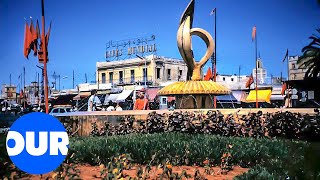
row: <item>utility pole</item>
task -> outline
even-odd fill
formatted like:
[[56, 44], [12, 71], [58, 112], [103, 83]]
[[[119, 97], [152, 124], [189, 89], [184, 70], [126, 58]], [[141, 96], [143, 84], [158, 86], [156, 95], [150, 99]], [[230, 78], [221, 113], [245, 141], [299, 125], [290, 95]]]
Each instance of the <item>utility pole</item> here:
[[87, 83], [87, 74], [85, 72], [85, 83]]
[[253, 39], [255, 42], [254, 41], [255, 45], [255, 74], [256, 78], [255, 78], [256, 80], [255, 84], [256, 98], [256, 108], [260, 107], [259, 106], [258, 101], [258, 78], [257, 74], [258, 64], [257, 58], [258, 60], [257, 47], [257, 35], [256, 26], [254, 26], [253, 31], [254, 39]]
[[74, 69], [73, 71], [73, 83], [72, 90], [75, 86], [74, 85]]
[[59, 81], [59, 92], [60, 90], [60, 75], [58, 75]]
[[238, 82], [240, 82], [240, 75], [241, 69], [241, 65], [239, 65], [239, 71], [238, 78]]
[[10, 74], [10, 88], [11, 86], [11, 72]]
[[[22, 72], [20, 75], [20, 94], [22, 89], [23, 89], [22, 84]], [[21, 100], [21, 95], [20, 98]]]
[[47, 69], [47, 63], [48, 59], [47, 50], [47, 38], [45, 34], [45, 21], [44, 4], [44, 0], [41, 1], [42, 15], [42, 32], [41, 37], [43, 49], [43, 59], [44, 77], [45, 95], [45, 102], [46, 114], [50, 113], [49, 112], [48, 88], [48, 84]]
[[26, 104], [24, 96], [25, 98], [24, 93], [25, 95], [25, 67], [23, 67], [23, 77], [24, 81], [23, 88], [23, 99], [22, 97], [23, 101], [24, 109], [26, 108]]
[[[42, 89], [38, 88], [39, 92], [40, 96], [39, 94], [40, 99], [40, 103], [41, 105], [44, 101], [43, 96], [44, 98], [44, 88], [45, 90], [44, 83], [44, 68], [40, 66], [36, 65], [39, 69], [41, 69], [42, 74], [41, 78], [42, 76], [41, 83], [41, 88]], [[38, 87], [40, 83], [39, 80], [38, 78], [38, 80]], [[39, 76], [38, 77], [39, 79]]]
[[23, 74], [24, 72], [23, 77], [24, 81], [23, 90], [25, 90], [25, 67], [23, 67]]
[[[216, 74], [217, 58], [216, 53], [217, 55], [217, 48], [216, 50], [217, 44], [217, 39], [216, 26], [217, 18], [216, 20], [217, 14], [217, 10], [215, 7], [210, 14], [211, 16], [214, 12], [215, 19], [214, 17], [214, 46], [215, 44], [214, 49], [215, 47], [214, 52], [214, 53], [211, 58], [212, 62], [213, 75], [213, 79], [215, 83], [216, 81]], [[215, 95], [214, 98], [214, 108], [216, 108], [217, 107], [216, 102], [217, 100]]]

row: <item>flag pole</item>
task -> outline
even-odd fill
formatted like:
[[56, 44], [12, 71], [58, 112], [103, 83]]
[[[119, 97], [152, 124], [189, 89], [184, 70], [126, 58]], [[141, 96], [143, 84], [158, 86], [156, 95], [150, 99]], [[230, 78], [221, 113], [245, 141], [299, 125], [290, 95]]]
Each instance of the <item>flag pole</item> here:
[[257, 69], [258, 68], [257, 65], [258, 67], [257, 60], [257, 31], [255, 31], [255, 56], [256, 70], [255, 74], [256, 76], [255, 91], [256, 89], [256, 108], [260, 107], [258, 105], [258, 84]]
[[23, 76], [24, 82], [23, 89], [23, 102], [24, 110], [26, 107], [26, 99], [24, 97], [25, 97], [24, 93], [25, 95], [25, 67], [23, 67]]
[[[288, 65], [287, 67], [288, 79], [287, 81], [288, 83], [290, 79], [289, 68], [289, 53], [287, 48], [288, 55], [287, 56], [287, 63]], [[291, 107], [291, 100], [289, 96], [290, 96], [289, 91], [290, 90], [287, 90], [288, 103], [288, 107]], [[289, 85], [287, 82], [286, 86], [286, 90], [287, 89], [289, 89]]]
[[[217, 40], [216, 29], [216, 21], [217, 13], [216, 15], [217, 10], [215, 7], [214, 11], [215, 9], [215, 21], [214, 19], [215, 23], [215, 28], [214, 32], [215, 36], [215, 45], [214, 58], [214, 82], [216, 82], [216, 74], [217, 58], [217, 52], [216, 48], [217, 44], [216, 43], [217, 43], [216, 38]], [[215, 110], [217, 108], [216, 101], [216, 96], [214, 96], [214, 106]]]
[[47, 46], [45, 34], [45, 23], [44, 6], [44, 0], [41, 0], [42, 12], [42, 33], [41, 38], [43, 42], [42, 43], [43, 47], [44, 61], [43, 60], [44, 68], [44, 77], [45, 95], [45, 109], [47, 114], [49, 113], [48, 100], [48, 87], [47, 70]]

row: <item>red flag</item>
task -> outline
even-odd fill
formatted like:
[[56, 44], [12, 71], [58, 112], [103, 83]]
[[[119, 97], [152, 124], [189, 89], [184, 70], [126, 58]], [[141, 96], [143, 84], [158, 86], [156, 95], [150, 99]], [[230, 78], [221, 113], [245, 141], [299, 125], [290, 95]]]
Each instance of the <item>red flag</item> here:
[[205, 81], [210, 81], [208, 80], [212, 79], [212, 73], [210, 67], [209, 67], [206, 74], [204, 78]]
[[251, 87], [249, 86], [254, 83], [253, 75], [251, 74], [249, 78], [246, 83], [245, 87], [247, 88]]
[[37, 54], [38, 44], [38, 40], [37, 42], [39, 29], [38, 20], [37, 22], [36, 29], [34, 28], [32, 19], [31, 18], [30, 29], [31, 36], [30, 49], [32, 49], [34, 52], [34, 56], [38, 55]]
[[30, 45], [31, 35], [29, 26], [27, 22], [26, 21], [25, 28], [24, 43], [24, 47], [23, 52], [24, 50], [24, 55], [28, 60], [28, 56], [30, 52]]
[[287, 85], [288, 84], [284, 83], [282, 85], [281, 95], [284, 95], [285, 93], [286, 88], [287, 90]]
[[252, 32], [252, 41], [254, 41], [256, 37], [256, 26], [254, 26]]
[[50, 24], [47, 34], [45, 35], [46, 41], [46, 47], [48, 47], [49, 37], [50, 37], [51, 27], [52, 22], [51, 20]]
[[38, 55], [37, 54], [38, 48], [38, 38], [40, 38], [40, 32], [38, 20], [37, 21], [36, 28], [33, 32], [33, 46], [34, 56]]
[[36, 33], [37, 37], [36, 35], [37, 39], [40, 37], [40, 32], [38, 20], [37, 19], [36, 29]]

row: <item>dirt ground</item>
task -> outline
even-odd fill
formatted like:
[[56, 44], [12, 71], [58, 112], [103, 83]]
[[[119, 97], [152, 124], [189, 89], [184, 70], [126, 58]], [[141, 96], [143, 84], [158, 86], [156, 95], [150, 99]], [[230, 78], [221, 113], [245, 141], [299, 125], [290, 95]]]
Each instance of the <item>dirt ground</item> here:
[[[201, 167], [191, 166], [174, 166], [172, 169], [173, 173], [177, 173], [182, 174], [180, 173], [184, 170], [188, 173], [186, 174], [192, 175], [192, 178], [187, 178], [189, 179], [193, 179], [194, 174], [197, 169], [199, 170], [201, 175], [203, 175], [206, 179], [210, 180], [211, 179], [220, 180], [233, 179], [235, 176], [240, 175], [248, 171], [250, 169], [246, 168], [242, 168], [238, 166], [234, 166], [233, 169], [226, 174], [221, 174], [221, 171], [219, 167], [213, 167], [211, 168], [213, 173], [210, 175], [204, 174], [205, 168]], [[100, 172], [100, 167], [98, 166], [82, 165], [76, 167], [80, 170], [80, 178], [83, 179], [101, 179]], [[52, 179], [56, 175], [52, 172], [41, 176], [35, 176], [35, 175], [22, 178], [25, 179], [39, 180], [42, 179]], [[152, 169], [149, 174], [150, 177], [149, 180], [156, 179], [156, 177], [162, 173], [162, 169], [157, 169], [156, 167], [152, 167]], [[133, 167], [129, 170], [124, 170], [123, 174], [131, 177], [135, 177], [136, 176], [136, 172], [137, 166]], [[126, 179], [130, 179], [128, 178], [123, 178]]]

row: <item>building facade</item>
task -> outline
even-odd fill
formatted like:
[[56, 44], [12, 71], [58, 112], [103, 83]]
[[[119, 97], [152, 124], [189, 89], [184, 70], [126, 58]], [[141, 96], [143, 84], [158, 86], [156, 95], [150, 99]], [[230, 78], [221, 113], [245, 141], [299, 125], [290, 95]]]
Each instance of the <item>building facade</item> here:
[[[257, 64], [257, 74], [258, 84], [265, 84], [266, 82], [267, 74], [267, 70], [263, 68], [263, 64], [261, 59], [259, 58], [258, 57]], [[256, 68], [253, 68], [252, 74], [254, 78], [255, 81], [256, 79]]]
[[97, 62], [96, 67], [96, 79], [99, 84], [111, 83], [113, 87], [116, 86], [123, 86], [135, 84], [141, 85], [152, 86], [160, 86], [160, 84], [170, 81], [174, 82], [177, 81], [185, 81], [187, 74], [187, 67], [183, 60], [163, 57], [152, 55], [150, 55], [143, 58], [135, 58], [124, 60], [115, 61], [107, 62]]
[[16, 87], [15, 85], [11, 85], [3, 84], [2, 87], [2, 91], [1, 98], [10, 102], [16, 102], [17, 98]]
[[250, 76], [244, 75], [240, 75], [242, 76], [236, 75], [226, 75], [218, 74], [216, 79], [216, 83], [217, 82], [232, 90], [238, 90], [245, 89], [246, 82], [248, 81], [249, 77]]
[[38, 82], [31, 82], [31, 84], [25, 87], [24, 95], [24, 99], [27, 103], [28, 104], [32, 105], [35, 104], [39, 104], [40, 102], [41, 92], [39, 90], [40, 88]]
[[299, 65], [297, 63], [299, 56], [290, 56], [288, 62], [289, 76], [289, 80], [303, 80], [305, 76], [305, 74], [307, 70], [304, 66], [299, 67]]

